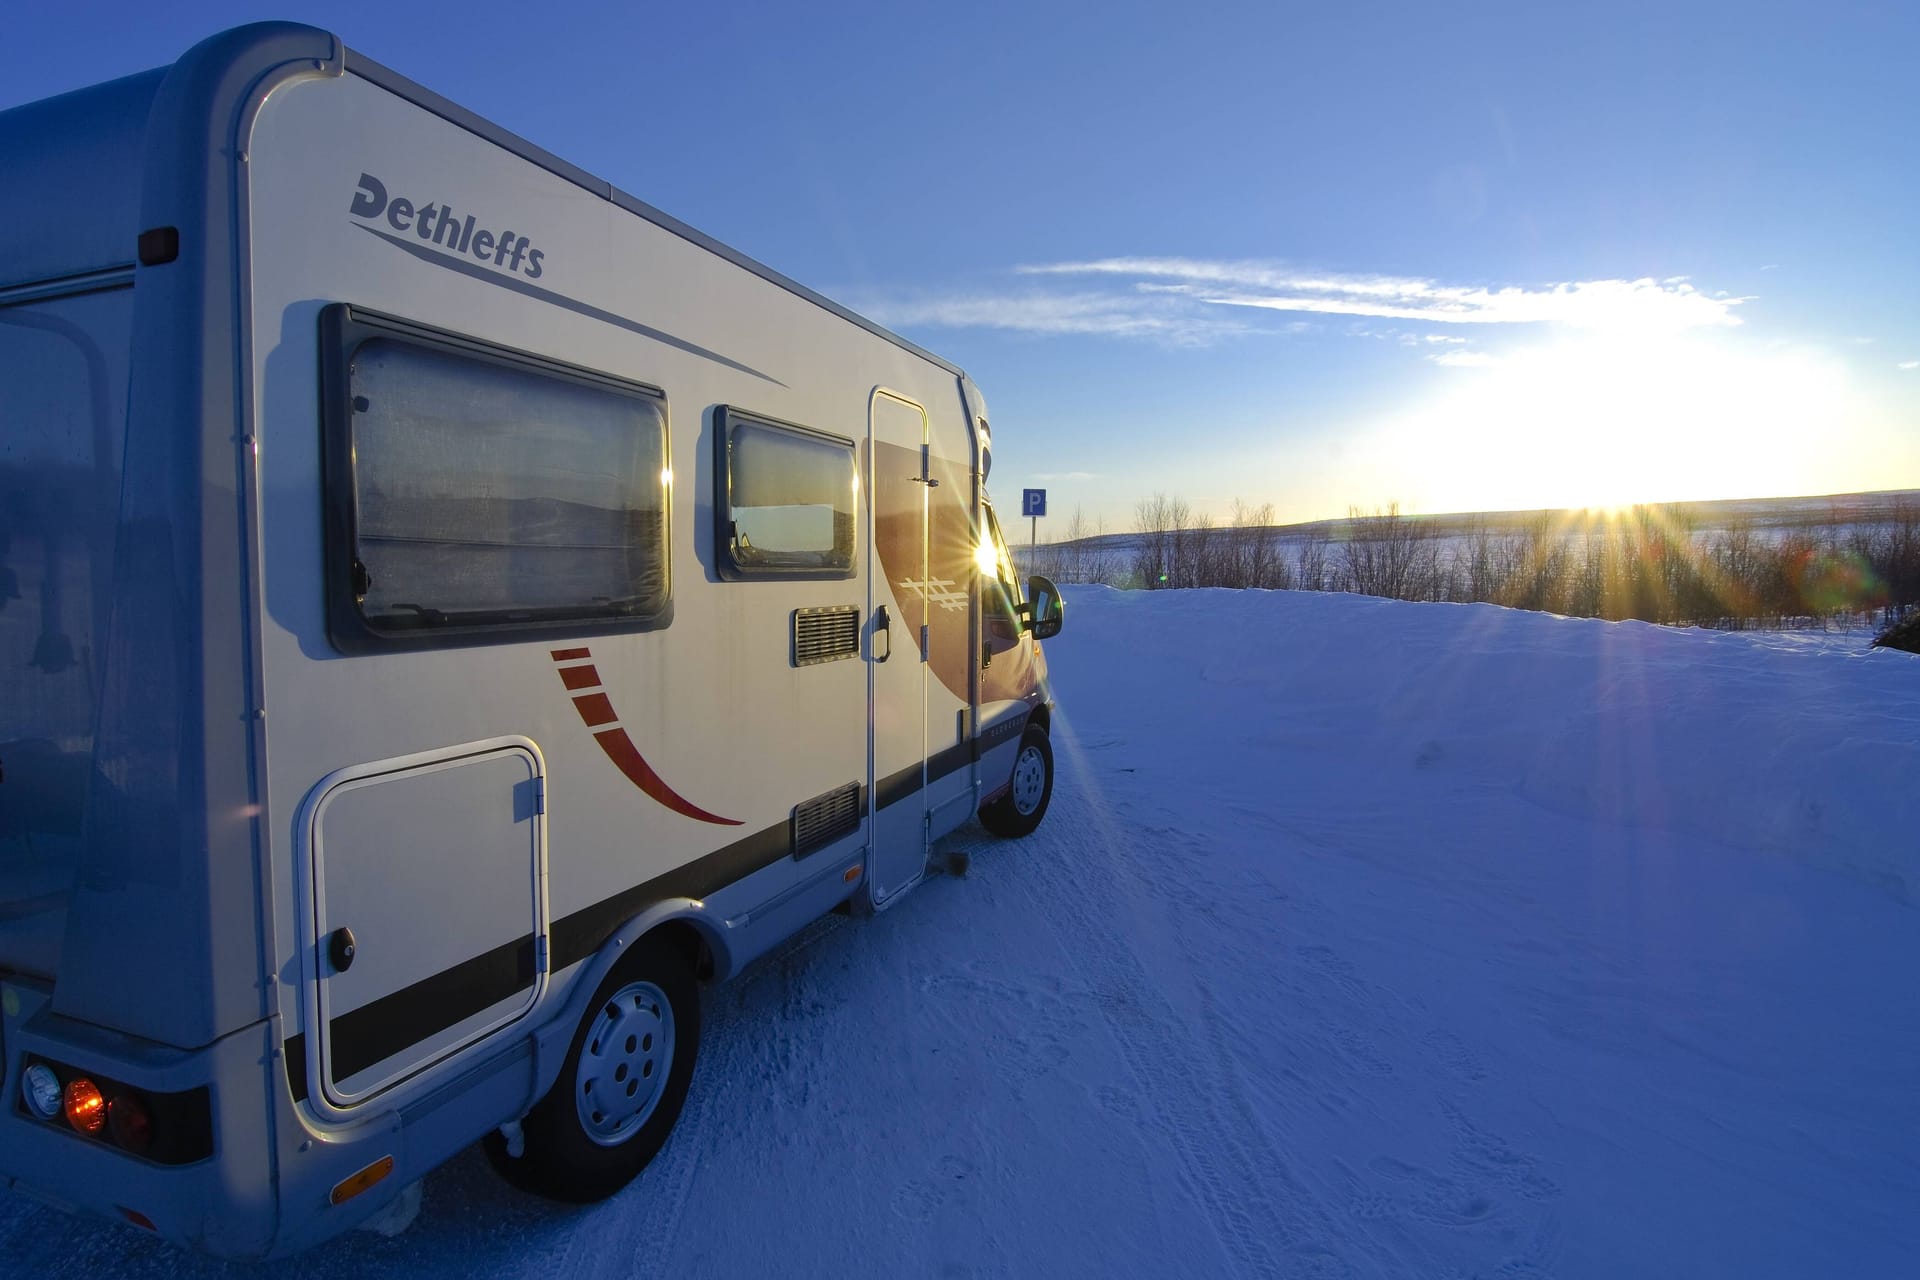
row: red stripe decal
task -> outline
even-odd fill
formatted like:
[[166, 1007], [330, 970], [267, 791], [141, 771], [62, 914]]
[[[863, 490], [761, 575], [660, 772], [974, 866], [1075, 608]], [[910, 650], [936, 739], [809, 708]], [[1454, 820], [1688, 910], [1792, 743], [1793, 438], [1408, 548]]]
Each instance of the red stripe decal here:
[[585, 724], [590, 727], [611, 723], [618, 719], [609, 699], [604, 693], [594, 693], [576, 696], [573, 701]]
[[655, 801], [682, 815], [699, 821], [721, 825], [741, 825], [741, 821], [720, 817], [699, 808], [677, 794], [654, 772], [641, 755], [624, 728], [600, 730], [594, 736], [610, 759], [630, 781]]
[[584, 665], [560, 668], [559, 672], [564, 685], [569, 691], [596, 687], [601, 683], [594, 665], [590, 663]]
[[[601, 729], [593, 735], [608, 757], [625, 776], [646, 795], [670, 810], [695, 820], [720, 825], [742, 825], [741, 820], [729, 819], [705, 811], [674, 792], [645, 761], [624, 728]], [[576, 695], [572, 700], [588, 728], [615, 722], [618, 718], [607, 695], [596, 692]], [[589, 663], [585, 665], [558, 668], [563, 683], [569, 691], [595, 688], [601, 683], [596, 667]], [[577, 662], [591, 658], [590, 649], [582, 647], [549, 651], [554, 662]]]

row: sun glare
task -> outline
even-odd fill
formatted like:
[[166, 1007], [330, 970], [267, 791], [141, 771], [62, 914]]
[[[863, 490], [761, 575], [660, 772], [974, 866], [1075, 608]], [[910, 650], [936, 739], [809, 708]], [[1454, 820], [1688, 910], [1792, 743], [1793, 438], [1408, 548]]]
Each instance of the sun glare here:
[[1487, 366], [1466, 369], [1434, 399], [1402, 413], [1377, 441], [1385, 470], [1403, 477], [1408, 504], [1429, 511], [1562, 507], [1612, 511], [1639, 503], [1830, 491], [1821, 487], [1820, 473], [1834, 471], [1832, 427], [1855, 417], [1845, 367], [1835, 358], [1803, 348], [1758, 349], [1713, 334], [1649, 336], [1591, 335], [1509, 353]]
[[976, 567], [981, 574], [991, 577], [996, 574], [998, 567], [997, 551], [991, 541], [982, 541], [975, 547], [974, 558]]

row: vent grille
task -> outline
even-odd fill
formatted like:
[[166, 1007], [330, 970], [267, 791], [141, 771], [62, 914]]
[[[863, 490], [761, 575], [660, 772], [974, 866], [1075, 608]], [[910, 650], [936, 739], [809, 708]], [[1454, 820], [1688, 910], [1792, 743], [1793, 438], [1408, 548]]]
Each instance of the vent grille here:
[[800, 858], [857, 829], [861, 818], [860, 784], [852, 782], [797, 805], [792, 814], [792, 839], [795, 858]]
[[794, 667], [804, 666], [856, 656], [859, 646], [859, 609], [855, 606], [797, 609], [792, 616], [792, 650]]

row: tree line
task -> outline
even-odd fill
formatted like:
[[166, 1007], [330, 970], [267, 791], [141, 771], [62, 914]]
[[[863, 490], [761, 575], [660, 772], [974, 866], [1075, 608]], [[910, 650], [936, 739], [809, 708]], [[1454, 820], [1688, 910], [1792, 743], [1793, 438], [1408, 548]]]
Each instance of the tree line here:
[[1370, 511], [1350, 509], [1347, 521], [1287, 529], [1273, 524], [1273, 506], [1235, 502], [1229, 522], [1218, 524], [1180, 498], [1157, 494], [1137, 504], [1132, 535], [1116, 539], [1075, 511], [1063, 541], [1039, 548], [1036, 567], [1059, 580], [1153, 589], [1216, 587], [1321, 590], [1421, 601], [1485, 602], [1566, 615], [1731, 628], [1797, 626], [1874, 615], [1888, 625], [1920, 605], [1920, 506], [1901, 498], [1873, 520], [1771, 530], [1748, 519], [1706, 526], [1694, 512], [1677, 505], [1637, 506], [1618, 513], [1543, 512], [1517, 525], [1476, 518], [1450, 528], [1402, 513], [1396, 504]]

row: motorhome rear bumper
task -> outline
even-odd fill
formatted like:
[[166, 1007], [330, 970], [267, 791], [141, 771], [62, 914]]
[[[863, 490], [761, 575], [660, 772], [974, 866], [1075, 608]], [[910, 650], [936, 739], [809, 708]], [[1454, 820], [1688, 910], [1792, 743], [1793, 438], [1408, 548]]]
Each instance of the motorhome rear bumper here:
[[[533, 1097], [534, 1054], [530, 1039], [511, 1041], [403, 1109], [370, 1105], [348, 1126], [323, 1126], [291, 1097], [277, 1020], [257, 1022], [199, 1050], [182, 1052], [54, 1015], [45, 984], [0, 973], [6, 1013], [0, 1023], [0, 1055], [5, 1077], [0, 1099], [0, 1185], [60, 1207], [142, 1225], [171, 1242], [222, 1257], [259, 1260], [288, 1256], [351, 1229], [385, 1210], [412, 1184], [492, 1126], [478, 1117], [508, 1117], [523, 1112]], [[35, 1057], [96, 1073], [137, 1089], [170, 1094], [206, 1088], [210, 1102], [214, 1154], [195, 1163], [169, 1166], [150, 1162], [26, 1112], [20, 1091], [24, 1064]], [[336, 1202], [335, 1190], [372, 1168], [384, 1168], [385, 1176], [363, 1180], [363, 1190]], [[571, 1021], [551, 1031], [562, 1055]]]

